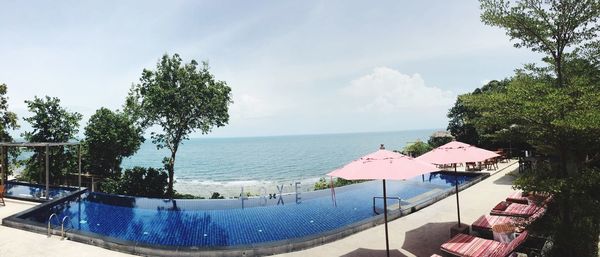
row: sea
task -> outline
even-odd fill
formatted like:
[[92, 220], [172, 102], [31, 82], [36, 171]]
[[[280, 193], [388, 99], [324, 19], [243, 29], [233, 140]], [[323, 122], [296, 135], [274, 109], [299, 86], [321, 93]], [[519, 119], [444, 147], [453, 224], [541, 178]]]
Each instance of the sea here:
[[[217, 192], [226, 197], [238, 196], [243, 193], [258, 194], [262, 192], [273, 192], [297, 190], [296, 182], [300, 182], [299, 188], [304, 191], [312, 190], [314, 183], [331, 171], [378, 149], [382, 143], [389, 150], [401, 150], [404, 146], [418, 140], [426, 141], [436, 129], [405, 131], [307, 135], [224, 138], [193, 138], [183, 142], [176, 155], [174, 188], [180, 193], [184, 193], [207, 197]], [[167, 149], [157, 150], [150, 140], [146, 140], [135, 155], [123, 161], [122, 168], [130, 168], [136, 166], [161, 168], [163, 158], [170, 155]]]

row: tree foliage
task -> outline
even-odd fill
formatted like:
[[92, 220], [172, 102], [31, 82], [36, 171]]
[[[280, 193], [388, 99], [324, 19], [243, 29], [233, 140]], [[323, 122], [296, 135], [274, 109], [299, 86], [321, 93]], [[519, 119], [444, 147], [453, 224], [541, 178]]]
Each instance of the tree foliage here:
[[121, 163], [124, 157], [132, 156], [139, 148], [144, 139], [141, 128], [135, 126], [134, 121], [128, 117], [125, 113], [115, 112], [105, 108], [100, 108], [90, 118], [84, 131], [85, 137], [85, 146], [86, 152], [85, 157], [87, 169], [93, 173], [99, 175], [106, 177], [117, 174], [121, 171]]
[[477, 119], [477, 114], [475, 110], [469, 108], [464, 104], [463, 95], [459, 95], [453, 107], [448, 112], [447, 116], [450, 120], [447, 128], [451, 133], [458, 141], [473, 145], [479, 145], [479, 136], [473, 123], [473, 120]]
[[443, 145], [452, 141], [454, 138], [450, 136], [436, 136], [432, 135], [428, 140], [427, 144], [433, 149]]
[[121, 176], [113, 179], [110, 178], [101, 183], [101, 190], [107, 193], [146, 197], [161, 198], [165, 197], [167, 187], [168, 183], [167, 179], [168, 175], [163, 169], [137, 167], [125, 170]]
[[[339, 178], [333, 178], [333, 184], [334, 188], [353, 184], [365, 182], [370, 180], [348, 180], [341, 178], [337, 177]], [[314, 187], [313, 185], [314, 190], [319, 190], [331, 188], [331, 181], [328, 179], [324, 178], [320, 178], [319, 181], [315, 182]]]
[[[70, 112], [60, 106], [60, 99], [46, 96], [45, 98], [40, 98], [36, 97], [32, 100], [25, 101], [29, 111], [34, 115], [23, 119], [31, 124], [33, 130], [21, 134], [28, 142], [67, 142], [74, 139], [78, 132], [79, 122], [82, 118], [82, 115], [76, 112]], [[51, 181], [62, 178], [67, 172], [76, 170], [77, 161], [75, 148], [59, 146], [61, 147], [51, 147], [49, 156], [50, 162], [50, 177]], [[33, 154], [27, 161], [28, 164], [24, 174], [28, 179], [41, 181], [43, 176], [45, 149], [37, 147], [33, 150]]]
[[[593, 156], [599, 151], [598, 147], [600, 131], [600, 97], [598, 79], [592, 76], [572, 77], [574, 82], [565, 87], [560, 88], [553, 86], [546, 76], [538, 76], [534, 74], [519, 72], [514, 78], [507, 91], [503, 92], [481, 95], [472, 95], [465, 98], [468, 106], [477, 109], [480, 116], [476, 121], [479, 128], [486, 129], [492, 134], [500, 133], [501, 128], [508, 128], [513, 124], [519, 127], [519, 132], [527, 135], [528, 142], [537, 149], [539, 153], [555, 157], [561, 160], [582, 164], [587, 156]], [[580, 169], [573, 167], [572, 172]]]
[[556, 200], [547, 213], [548, 223], [537, 232], [549, 234], [554, 246], [549, 254], [553, 256], [598, 256], [597, 244], [600, 233], [600, 199], [596, 191], [600, 186], [599, 171], [600, 153], [600, 73], [596, 56], [591, 56], [599, 51], [597, 33], [600, 27], [597, 21], [600, 14], [600, 2], [592, 0], [578, 1], [549, 1], [531, 0], [512, 3], [503, 1], [481, 0], [482, 19], [486, 24], [504, 28], [517, 47], [526, 47], [546, 55], [543, 60], [548, 66], [527, 65], [516, 73], [507, 87], [506, 91], [464, 96], [462, 100], [464, 105], [474, 110], [478, 115], [472, 122], [479, 132], [491, 137], [497, 137], [507, 128], [514, 127], [536, 151], [541, 160], [534, 171], [519, 178], [515, 183], [518, 189], [549, 192], [554, 194]]
[[158, 63], [155, 70], [144, 69], [140, 82], [132, 88], [126, 102], [126, 110], [137, 118], [143, 127], [157, 125], [162, 128], [162, 132], [152, 133], [152, 142], [156, 144], [158, 149], [167, 148], [172, 154], [163, 161], [169, 174], [168, 196], [173, 196], [174, 169], [176, 154], [179, 147], [183, 141], [188, 139], [190, 133], [199, 131], [203, 134], [209, 133], [213, 127], [221, 127], [228, 123], [228, 107], [231, 102], [231, 90], [224, 81], [215, 80], [214, 76], [209, 71], [208, 63], [204, 63], [199, 69], [198, 64], [195, 60], [183, 65], [182, 60], [177, 53], [171, 57], [165, 54]]
[[501, 0], [480, 0], [482, 12], [481, 19], [485, 24], [505, 29], [508, 36], [515, 41], [515, 47], [524, 47], [529, 48], [533, 51], [542, 53], [547, 56], [547, 61], [552, 63], [556, 77], [555, 84], [560, 87], [564, 86], [564, 56], [569, 47], [578, 47], [597, 42], [596, 33], [600, 30], [600, 26], [597, 22], [600, 12], [600, 0], [525, 0], [513, 2]]
[[414, 157], [417, 157], [433, 149], [431, 146], [424, 142], [420, 141], [417, 141], [404, 147], [402, 151], [403, 154]]
[[8, 110], [8, 97], [6, 96], [7, 92], [7, 84], [0, 84], [0, 140], [3, 142], [9, 142], [13, 140], [12, 136], [8, 133], [10, 129], [11, 130], [17, 129], [19, 128], [17, 116], [15, 113]]
[[486, 148], [490, 148], [494, 146], [494, 139], [490, 138], [482, 137], [481, 134], [484, 134], [488, 131], [482, 131], [478, 132], [476, 127], [474, 121], [478, 119], [480, 115], [476, 109], [465, 104], [464, 99], [470, 95], [478, 95], [496, 92], [504, 92], [510, 80], [508, 78], [500, 81], [492, 80], [480, 88], [475, 89], [472, 93], [459, 96], [447, 115], [450, 120], [447, 128], [454, 137], [458, 141], [473, 145], [477, 145]]
[[[7, 84], [0, 84], [0, 142], [12, 142], [13, 140], [12, 136], [9, 133], [10, 130], [14, 130], [19, 128], [17, 115], [15, 113], [8, 110], [8, 97], [6, 96], [7, 92]], [[19, 152], [17, 148], [8, 149], [10, 155], [14, 157], [18, 156]], [[5, 170], [5, 179], [8, 177], [9, 171]], [[7, 155], [5, 157], [4, 163], [9, 163]]]

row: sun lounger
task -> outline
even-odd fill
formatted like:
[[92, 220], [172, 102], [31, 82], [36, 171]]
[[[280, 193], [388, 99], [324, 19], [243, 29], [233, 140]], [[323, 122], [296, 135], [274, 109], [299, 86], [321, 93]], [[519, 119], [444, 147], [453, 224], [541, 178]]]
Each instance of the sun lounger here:
[[505, 224], [509, 224], [518, 228], [523, 229], [536, 220], [545, 214], [546, 208], [539, 208], [537, 212], [536, 212], [528, 218], [505, 216], [487, 215], [483, 215], [471, 224], [472, 231], [485, 238], [492, 238], [492, 228], [494, 225]]
[[473, 232], [474, 232], [479, 236], [486, 238], [492, 238], [492, 226], [500, 224], [513, 224], [513, 225], [517, 224], [519, 219], [523, 221], [523, 218], [518, 218], [506, 216], [483, 215], [476, 220], [476, 221], [471, 224], [471, 228]]
[[527, 194], [523, 192], [514, 192], [506, 198], [506, 201], [511, 202], [523, 204], [528, 204], [529, 202], [527, 198]]
[[546, 208], [542, 206], [538, 206], [534, 204], [522, 204], [503, 201], [498, 204], [490, 211], [490, 215], [503, 216], [507, 216], [520, 217], [527, 218], [531, 216], [542, 208]]
[[523, 204], [535, 204], [539, 205], [546, 204], [553, 199], [552, 198], [552, 197], [548, 195], [532, 193], [516, 192], [507, 197], [505, 201]]
[[484, 239], [464, 234], [458, 234], [445, 243], [441, 245], [441, 250], [444, 252], [453, 256], [466, 257], [504, 257], [508, 256], [518, 248], [527, 238], [529, 232], [525, 231], [519, 235], [519, 236], [509, 243], [503, 243], [492, 240]]

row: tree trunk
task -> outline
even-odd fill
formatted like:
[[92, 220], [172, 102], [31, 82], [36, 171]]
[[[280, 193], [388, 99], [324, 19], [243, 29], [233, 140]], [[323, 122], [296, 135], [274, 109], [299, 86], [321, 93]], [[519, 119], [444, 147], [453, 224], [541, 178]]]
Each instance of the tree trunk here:
[[177, 149], [175, 148], [171, 151], [171, 156], [167, 165], [168, 176], [168, 180], [167, 197], [171, 198], [174, 196], [173, 191], [174, 177], [174, 167]]

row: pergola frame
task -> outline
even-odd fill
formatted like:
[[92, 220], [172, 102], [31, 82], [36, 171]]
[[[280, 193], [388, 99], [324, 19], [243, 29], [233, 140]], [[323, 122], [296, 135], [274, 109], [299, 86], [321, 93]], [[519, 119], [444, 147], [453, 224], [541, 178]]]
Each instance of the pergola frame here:
[[49, 200], [49, 151], [50, 147], [63, 146], [77, 146], [78, 158], [78, 185], [81, 189], [81, 169], [82, 165], [81, 158], [81, 146], [80, 142], [0, 142], [0, 165], [0, 185], [4, 185], [5, 182], [4, 179], [7, 168], [5, 161], [5, 154], [7, 154], [7, 148], [10, 147], [28, 148], [45, 147], [45, 162], [46, 184], [45, 196], [46, 200]]

